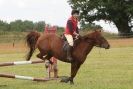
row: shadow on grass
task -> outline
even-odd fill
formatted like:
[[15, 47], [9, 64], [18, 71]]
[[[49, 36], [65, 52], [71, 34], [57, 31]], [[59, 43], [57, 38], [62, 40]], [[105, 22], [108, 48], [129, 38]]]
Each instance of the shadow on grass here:
[[7, 85], [0, 85], [0, 89], [2, 87], [7, 87]]

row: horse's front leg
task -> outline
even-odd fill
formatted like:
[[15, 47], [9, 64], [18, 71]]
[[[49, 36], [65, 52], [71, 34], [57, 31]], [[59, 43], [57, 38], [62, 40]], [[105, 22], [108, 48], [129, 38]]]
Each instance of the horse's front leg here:
[[77, 73], [79, 69], [81, 64], [73, 62], [72, 64], [71, 62], [71, 76], [69, 77], [65, 77], [65, 78], [61, 80], [61, 82], [65, 82], [66, 83], [70, 81], [70, 84], [74, 84], [73, 80]]
[[36, 55], [38, 59], [39, 58], [43, 60], [43, 55], [40, 53]]
[[73, 80], [77, 73], [79, 69], [81, 64], [77, 63], [72, 63], [71, 66], [71, 77], [69, 77], [70, 83], [70, 84], [74, 84]]

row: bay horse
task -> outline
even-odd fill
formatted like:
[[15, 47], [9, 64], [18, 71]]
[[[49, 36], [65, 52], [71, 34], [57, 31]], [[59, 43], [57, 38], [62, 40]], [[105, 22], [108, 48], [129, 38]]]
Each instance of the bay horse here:
[[48, 59], [49, 61], [51, 57], [54, 57], [61, 61], [69, 63], [71, 63], [71, 73], [70, 77], [66, 78], [67, 79], [62, 79], [61, 81], [66, 83], [70, 81], [70, 84], [74, 84], [73, 80], [77, 73], [81, 65], [82, 64], [83, 64], [86, 59], [87, 56], [94, 46], [100, 47], [102, 48], [109, 49], [110, 47], [110, 46], [107, 40], [102, 36], [100, 31], [95, 31], [91, 33], [89, 33], [81, 37], [75, 41], [76, 45], [77, 46], [74, 46], [72, 53], [72, 57], [74, 61], [72, 62], [68, 62], [70, 61], [66, 59], [67, 57], [67, 55], [65, 51], [63, 50], [64, 40], [60, 37], [55, 34], [49, 33], [45, 34], [41, 34], [38, 32], [32, 31], [34, 32], [30, 32], [26, 37], [26, 42], [29, 48], [29, 52], [26, 59], [27, 61], [30, 60], [30, 59], [36, 48], [38, 48], [40, 53], [36, 55], [38, 56], [37, 57], [43, 60]]

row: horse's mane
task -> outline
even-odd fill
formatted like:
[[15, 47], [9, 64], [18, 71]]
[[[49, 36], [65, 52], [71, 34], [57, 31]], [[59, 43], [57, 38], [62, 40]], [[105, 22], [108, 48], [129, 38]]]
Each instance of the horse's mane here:
[[92, 32], [87, 32], [87, 34], [83, 35], [82, 38], [91, 37], [89, 36], [95, 35], [100, 32], [96, 31], [90, 31]]
[[79, 39], [75, 40], [76, 45], [80, 43], [82, 41], [88, 41], [86, 40], [94, 41], [95, 40], [95, 36], [98, 35], [101, 35], [99, 33], [101, 32], [99, 31], [92, 31], [90, 32], [89, 32], [86, 34], [80, 37]]

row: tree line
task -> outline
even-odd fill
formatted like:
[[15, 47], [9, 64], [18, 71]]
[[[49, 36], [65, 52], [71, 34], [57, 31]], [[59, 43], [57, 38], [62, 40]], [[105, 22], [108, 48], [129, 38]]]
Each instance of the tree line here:
[[8, 32], [13, 31], [15, 31], [22, 32], [35, 30], [39, 31], [43, 31], [46, 24], [45, 21], [33, 22], [34, 21], [24, 20], [26, 21], [19, 20], [13, 21], [9, 23], [8, 23], [4, 21], [0, 20], [0, 31], [10, 31]]
[[[45, 21], [33, 22], [34, 21], [24, 20], [26, 21], [19, 20], [13, 21], [9, 23], [8, 23], [4, 21], [0, 20], [0, 31], [5, 31], [12, 32], [12, 31], [19, 32], [25, 32], [29, 31], [36, 30], [41, 32], [45, 30], [44, 29], [46, 25]], [[102, 27], [98, 25], [88, 23], [88, 24], [81, 23], [81, 25], [80, 29], [83, 30], [89, 30], [99, 28], [101, 29]], [[64, 28], [65, 27], [56, 26], [58, 31], [59, 32], [63, 32]], [[48, 25], [50, 25], [49, 23]]]

